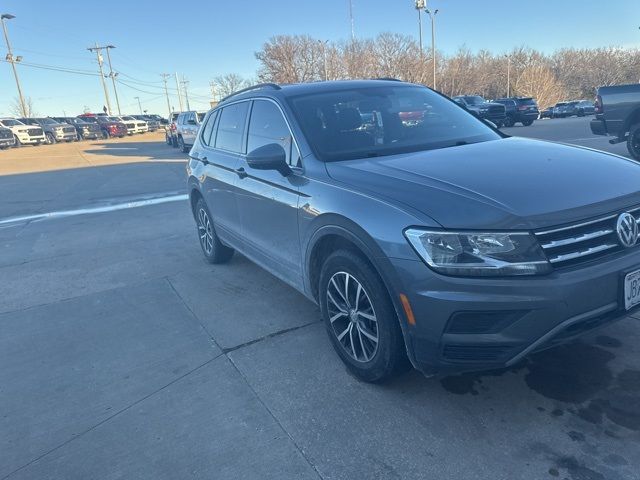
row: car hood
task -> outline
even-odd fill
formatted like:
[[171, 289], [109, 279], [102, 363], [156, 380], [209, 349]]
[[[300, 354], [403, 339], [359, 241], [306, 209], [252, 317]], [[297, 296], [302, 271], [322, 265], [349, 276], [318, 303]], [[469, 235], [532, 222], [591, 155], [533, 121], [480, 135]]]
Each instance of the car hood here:
[[640, 202], [640, 165], [621, 157], [589, 149], [548, 142], [517, 138], [508, 138], [467, 145], [377, 158], [327, 163], [327, 170], [330, 177], [355, 189], [422, 213], [446, 228], [491, 229], [535, 229], [567, 223], [625, 209]]

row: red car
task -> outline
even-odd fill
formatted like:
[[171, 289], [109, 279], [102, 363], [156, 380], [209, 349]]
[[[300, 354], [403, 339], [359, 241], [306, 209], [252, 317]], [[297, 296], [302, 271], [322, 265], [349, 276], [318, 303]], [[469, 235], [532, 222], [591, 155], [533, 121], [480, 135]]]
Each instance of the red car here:
[[116, 118], [101, 114], [95, 114], [88, 113], [77, 116], [85, 121], [100, 124], [103, 138], [116, 137], [123, 138], [127, 133], [127, 129], [125, 124]]

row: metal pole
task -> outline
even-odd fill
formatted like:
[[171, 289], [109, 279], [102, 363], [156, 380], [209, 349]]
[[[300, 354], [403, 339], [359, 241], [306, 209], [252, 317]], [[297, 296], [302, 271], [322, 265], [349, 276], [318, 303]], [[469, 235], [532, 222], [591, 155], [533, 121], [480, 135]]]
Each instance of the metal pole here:
[[104, 75], [102, 67], [103, 61], [100, 52], [103, 47], [99, 47], [96, 42], [95, 47], [91, 47], [87, 48], [87, 50], [96, 52], [99, 69], [100, 77], [104, 92], [105, 96], [107, 111], [108, 114], [111, 115], [111, 110], [110, 101], [106, 84], [104, 79]]
[[431, 21], [431, 31], [432, 43], [431, 48], [432, 52], [433, 74], [433, 89], [436, 89], [436, 57], [435, 34], [435, 18], [439, 10], [437, 9], [432, 12], [430, 10], [426, 10], [430, 17]]
[[110, 73], [109, 74], [112, 80], [114, 91], [119, 116], [120, 115], [122, 115], [120, 106], [119, 102], [119, 98], [117, 92], [115, 77], [112, 67], [109, 50], [116, 47], [110, 45], [105, 47], [107, 54], [108, 61]]
[[144, 114], [143, 113], [141, 105], [140, 98], [139, 96], [135, 96], [137, 97], [133, 97], [138, 100], [137, 101], [139, 106], [140, 115]]
[[27, 110], [21, 87], [15, 63], [8, 36], [7, 27], [6, 29], [5, 19], [9, 19], [16, 18], [12, 15], [8, 14], [2, 14], [0, 18], [2, 24], [6, 45], [7, 47], [9, 60], [11, 64], [15, 79], [18, 92], [21, 109], [23, 117], [28, 117], [30, 113]]
[[175, 78], [177, 90], [178, 97], [180, 109], [181, 113], [183, 110], [183, 105], [182, 100], [180, 87], [178, 77], [177, 71], [175, 74]]
[[168, 112], [168, 119], [171, 118], [171, 109], [168, 91], [167, 86], [167, 79], [170, 75], [165, 73], [161, 74], [164, 84], [165, 94], [167, 102]]
[[507, 96], [509, 99], [510, 95], [510, 62], [511, 64], [510, 56], [508, 56], [507, 59]]
[[350, 16], [351, 36], [351, 41], [354, 42], [355, 40], [354, 20], [353, 13], [353, 0], [349, 0], [349, 12]]
[[420, 57], [422, 60], [423, 56], [423, 39], [422, 24], [421, 13], [421, 9], [418, 9], [418, 13], [419, 33], [419, 39]]

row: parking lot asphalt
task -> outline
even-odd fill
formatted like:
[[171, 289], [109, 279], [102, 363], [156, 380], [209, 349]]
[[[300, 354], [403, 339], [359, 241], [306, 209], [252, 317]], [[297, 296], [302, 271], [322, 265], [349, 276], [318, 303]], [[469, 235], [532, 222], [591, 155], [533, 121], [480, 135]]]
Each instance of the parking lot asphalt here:
[[[427, 379], [412, 371], [385, 385], [362, 384], [349, 374], [331, 348], [316, 307], [298, 293], [237, 254], [229, 264], [213, 266], [203, 262], [185, 195], [185, 155], [166, 145], [157, 133], [123, 139], [25, 148], [0, 151], [0, 479], [398, 479], [527, 479], [616, 480], [640, 479], [640, 317], [632, 316], [569, 345], [538, 353], [510, 370]], [[587, 118], [540, 121], [530, 127], [504, 128], [505, 133], [566, 142], [626, 155], [624, 145], [608, 145], [607, 139], [590, 136]]]

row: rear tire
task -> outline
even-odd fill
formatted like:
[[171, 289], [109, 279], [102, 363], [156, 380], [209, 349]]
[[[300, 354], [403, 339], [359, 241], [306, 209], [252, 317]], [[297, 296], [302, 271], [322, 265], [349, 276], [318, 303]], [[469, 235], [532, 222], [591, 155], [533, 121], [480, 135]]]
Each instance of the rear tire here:
[[233, 249], [224, 245], [219, 239], [215, 231], [213, 219], [207, 206], [203, 199], [199, 198], [194, 212], [195, 216], [199, 241], [204, 256], [207, 262], [213, 264], [219, 264], [228, 262], [232, 257], [234, 253]]
[[635, 160], [640, 161], [640, 122], [631, 126], [627, 140], [627, 148], [631, 157]]
[[515, 123], [512, 117], [507, 117], [503, 122], [503, 126], [506, 127], [513, 127]]
[[104, 139], [105, 140], [110, 138], [110, 135], [108, 131], [106, 130], [102, 130], [102, 139]]
[[408, 364], [403, 336], [397, 315], [385, 286], [373, 267], [360, 256], [348, 250], [338, 250], [328, 257], [322, 267], [319, 284], [319, 301], [322, 315], [327, 332], [335, 350], [350, 371], [358, 378], [366, 382], [381, 382], [392, 377]]
[[165, 141], [167, 145], [172, 146], [173, 141], [169, 135], [165, 134]]

